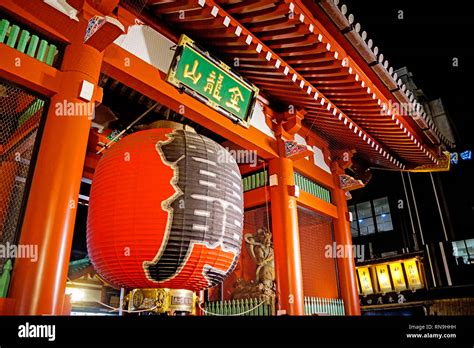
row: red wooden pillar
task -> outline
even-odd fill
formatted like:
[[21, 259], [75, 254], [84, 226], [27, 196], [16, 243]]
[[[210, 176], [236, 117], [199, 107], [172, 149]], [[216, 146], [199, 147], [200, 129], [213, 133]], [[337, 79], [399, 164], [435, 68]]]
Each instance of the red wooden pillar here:
[[[360, 306], [357, 283], [356, 276], [355, 263], [353, 255], [352, 255], [337, 258], [338, 271], [341, 293], [344, 303], [345, 311], [346, 315], [360, 315]], [[339, 188], [339, 172], [334, 173], [335, 187], [332, 196], [333, 202], [337, 207], [338, 219], [334, 220], [334, 234], [337, 245], [352, 246], [352, 238], [349, 221], [349, 217], [345, 192]]]
[[91, 47], [83, 44], [84, 35], [87, 22], [77, 28], [77, 39], [66, 48], [62, 69], [63, 73], [59, 93], [52, 97], [42, 137], [25, 214], [19, 244], [24, 245], [38, 245], [37, 263], [21, 258], [15, 260], [9, 297], [15, 301], [14, 313], [22, 315], [62, 314], [65, 297], [65, 289], [80, 185], [93, 109], [94, 99], [89, 102], [79, 96], [84, 81], [92, 83], [96, 91], [102, 60], [102, 53]]
[[285, 158], [277, 158], [270, 160], [269, 165], [270, 176], [275, 175], [278, 183], [270, 188], [272, 228], [275, 258], [275, 267], [278, 301], [280, 310], [285, 310], [288, 315], [304, 315], [304, 299], [300, 247], [296, 198], [289, 193], [290, 186], [294, 186], [294, 181], [293, 162]]

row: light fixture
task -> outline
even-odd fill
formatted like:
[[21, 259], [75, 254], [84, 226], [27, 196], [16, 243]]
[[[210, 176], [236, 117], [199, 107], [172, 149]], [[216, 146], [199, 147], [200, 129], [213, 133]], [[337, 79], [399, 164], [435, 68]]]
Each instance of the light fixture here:
[[80, 302], [84, 299], [85, 295], [85, 293], [83, 289], [77, 288], [68, 288], [70, 287], [66, 288], [65, 294], [71, 296], [71, 302]]

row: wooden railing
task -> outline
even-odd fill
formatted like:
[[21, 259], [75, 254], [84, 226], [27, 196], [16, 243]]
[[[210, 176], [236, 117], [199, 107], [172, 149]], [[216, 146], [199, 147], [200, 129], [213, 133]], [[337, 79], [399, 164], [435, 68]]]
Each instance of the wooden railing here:
[[243, 177], [242, 181], [243, 183], [243, 191], [245, 192], [259, 188], [268, 185], [268, 175], [267, 170], [263, 170], [261, 171], [252, 173], [252, 174]]
[[40, 39], [37, 35], [31, 34], [28, 30], [20, 28], [20, 25], [12, 24], [6, 19], [0, 19], [0, 42], [25, 54], [49, 65], [53, 65], [57, 56], [58, 52], [56, 45], [50, 43], [44, 39]]
[[240, 300], [218, 301], [214, 301], [205, 303], [203, 307], [204, 311], [204, 315], [209, 316], [215, 315], [220, 316], [273, 316], [273, 304], [267, 300], [255, 299], [242, 299]]
[[303, 191], [312, 195], [328, 203], [331, 203], [331, 194], [329, 190], [310, 179], [296, 172], [295, 171], [294, 176], [295, 184]]
[[314, 297], [305, 297], [305, 315], [315, 315], [338, 316], [345, 316], [344, 308], [344, 304], [342, 299], [333, 299]]
[[[300, 174], [295, 172], [294, 175], [295, 184], [298, 185], [301, 190], [314, 196], [326, 202], [331, 203], [331, 194], [329, 190], [310, 179]], [[266, 169], [261, 171], [252, 173], [243, 177], [242, 181], [243, 183], [243, 188], [244, 192], [250, 191], [268, 185], [268, 173]]]
[[[205, 316], [210, 316], [214, 315], [219, 316], [270, 316], [275, 315], [274, 311], [273, 304], [268, 301], [257, 299], [246, 299], [242, 300], [216, 301], [206, 302], [203, 306]], [[342, 299], [334, 299], [314, 297], [305, 297], [305, 302], [304, 311], [305, 315], [338, 316], [345, 316], [344, 303]]]

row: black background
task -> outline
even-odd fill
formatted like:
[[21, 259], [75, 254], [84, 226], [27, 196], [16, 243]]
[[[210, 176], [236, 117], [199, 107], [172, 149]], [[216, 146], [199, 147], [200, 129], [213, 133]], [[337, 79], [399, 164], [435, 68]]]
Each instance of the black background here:
[[[395, 69], [405, 66], [414, 74], [414, 80], [418, 88], [422, 89], [430, 100], [441, 98], [452, 121], [457, 147], [454, 151], [461, 152], [473, 148], [473, 131], [474, 121], [472, 103], [474, 99], [474, 14], [468, 1], [395, 0], [390, 1], [370, 0], [341, 0], [340, 4], [347, 4], [348, 13], [354, 14], [355, 19], [368, 34], [368, 38], [373, 40], [374, 44]], [[474, 187], [472, 183], [474, 176], [474, 161], [460, 161], [459, 165], [452, 165], [450, 172], [438, 173], [444, 194], [456, 239], [465, 239], [474, 238]], [[428, 174], [414, 174], [413, 178], [421, 210], [427, 205], [427, 214], [434, 214], [428, 206], [433, 202], [425, 202], [433, 193], [430, 185], [421, 185], [430, 180]], [[390, 176], [385, 176], [383, 171], [374, 171], [375, 181], [384, 181], [390, 185]], [[459, 60], [459, 67], [453, 67], [453, 60], [456, 56]], [[403, 19], [398, 19], [399, 11], [403, 11]]]
[[[388, 1], [372, 0], [342, 0], [341, 3], [347, 5], [350, 13], [354, 14], [356, 20], [368, 34], [380, 51], [395, 69], [405, 66], [414, 74], [415, 84], [425, 92], [430, 99], [442, 98], [448, 112], [454, 122], [456, 135], [460, 150], [472, 147], [473, 108], [471, 104], [473, 100], [474, 62], [473, 28], [474, 16], [466, 1], [443, 1], [409, 0]], [[453, 57], [459, 58], [459, 67], [453, 67]], [[404, 19], [398, 19], [399, 10], [403, 11]]]
[[[173, 317], [152, 316], [154, 317], [132, 317], [9, 317], [0, 318], [0, 345], [7, 348], [17, 344], [32, 346], [45, 347], [58, 345], [65, 346], [119, 346], [142, 347], [145, 343], [149, 347], [172, 347], [185, 345], [189, 347], [202, 346], [222, 346], [237, 345], [241, 347], [253, 346], [294, 347], [306, 346], [313, 347], [339, 345], [350, 347], [355, 345], [398, 346], [402, 344], [412, 346], [426, 345], [431, 347], [443, 344], [450, 347], [460, 345], [472, 348], [474, 323], [470, 318], [431, 317], [427, 318], [387, 317], [291, 317], [287, 316], [273, 317]], [[18, 326], [27, 323], [40, 325], [55, 324], [56, 342], [49, 342], [44, 338], [18, 338]], [[406, 333], [455, 333], [457, 338], [435, 339], [406, 339]], [[433, 325], [432, 329], [420, 331], [409, 329], [409, 325], [428, 325]], [[456, 329], [435, 329], [434, 325], [456, 325]]]

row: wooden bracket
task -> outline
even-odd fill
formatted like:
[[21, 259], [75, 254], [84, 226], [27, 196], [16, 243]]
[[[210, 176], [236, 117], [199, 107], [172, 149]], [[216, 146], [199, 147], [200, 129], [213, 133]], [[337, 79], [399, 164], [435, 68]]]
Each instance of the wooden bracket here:
[[294, 161], [313, 155], [313, 149], [309, 146], [304, 144], [300, 144], [293, 140], [285, 140], [280, 137], [277, 141], [278, 151], [279, 155], [282, 157], [288, 158]]
[[125, 28], [122, 23], [118, 20], [112, 17], [106, 16], [95, 16], [89, 19], [87, 28], [84, 39], [84, 43], [95, 48], [100, 52], [105, 50], [108, 46], [114, 42], [116, 38], [125, 33]]

